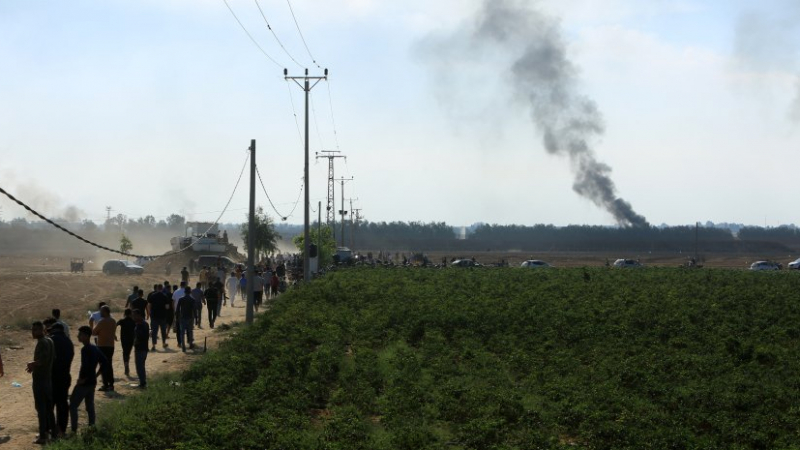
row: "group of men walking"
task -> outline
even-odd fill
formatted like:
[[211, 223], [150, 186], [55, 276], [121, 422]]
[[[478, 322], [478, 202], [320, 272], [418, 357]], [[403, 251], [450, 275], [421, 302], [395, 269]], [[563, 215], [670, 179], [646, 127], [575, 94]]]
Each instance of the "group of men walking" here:
[[[205, 267], [193, 289], [189, 284], [188, 272], [184, 266], [179, 286], [166, 282], [153, 285], [153, 290], [145, 296], [144, 291], [135, 285], [125, 304], [124, 316], [119, 321], [112, 317], [110, 306], [101, 301], [98, 310], [89, 314], [89, 324], [79, 327], [76, 335], [80, 344], [80, 365], [78, 377], [73, 386], [71, 372], [75, 351], [69, 327], [60, 317], [60, 311], [56, 308], [47, 320], [34, 322], [31, 326], [32, 337], [36, 340], [33, 360], [28, 363], [26, 369], [32, 376], [33, 397], [38, 419], [39, 433], [35, 444], [45, 444], [48, 440], [65, 436], [69, 427], [74, 434], [78, 428], [78, 408], [84, 403], [88, 418], [88, 426], [94, 426], [96, 417], [94, 397], [96, 391], [106, 392], [115, 391], [113, 362], [117, 341], [121, 344], [125, 376], [130, 376], [130, 360], [133, 355], [139, 389], [147, 388], [146, 364], [148, 353], [156, 351], [160, 334], [162, 348], [169, 348], [170, 333], [174, 332], [182, 352], [195, 348], [194, 327], [202, 328], [203, 320], [202, 308], [206, 308], [209, 328], [213, 328], [228, 298], [233, 308], [237, 293], [246, 298], [246, 276], [240, 266], [224, 280], [225, 272]], [[254, 282], [254, 303], [257, 311], [266, 291], [270, 297], [278, 294], [278, 271], [258, 270]], [[0, 356], [0, 378], [4, 375], [2, 358]]]

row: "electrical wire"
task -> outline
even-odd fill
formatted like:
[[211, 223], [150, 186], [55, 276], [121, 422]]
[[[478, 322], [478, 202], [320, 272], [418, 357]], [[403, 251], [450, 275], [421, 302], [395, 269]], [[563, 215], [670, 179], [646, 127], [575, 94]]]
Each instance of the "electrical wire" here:
[[291, 5], [290, 0], [287, 0], [287, 5], [288, 5], [295, 24], [302, 41], [312, 62], [318, 67], [316, 68], [322, 68], [320, 66], [312, 55], [308, 46], [305, 40]]
[[335, 140], [336, 149], [339, 150], [338, 132], [337, 131], [336, 124], [333, 111], [332, 98], [331, 92], [330, 83], [327, 77], [325, 79], [327, 87], [329, 102], [331, 117], [333, 128], [333, 132]]
[[[94, 242], [87, 239], [65, 228], [59, 224], [41, 214], [20, 200], [15, 197], [0, 186], [0, 192], [13, 201], [31, 213], [49, 224], [62, 231], [91, 246], [107, 251], [125, 256], [137, 258], [150, 259], [154, 260], [167, 255], [173, 255], [178, 254], [190, 248], [192, 244], [177, 251], [171, 251], [158, 255], [143, 255], [133, 254], [110, 248]], [[223, 211], [215, 222], [215, 226], [222, 216], [229, 205], [238, 186], [244, 172], [246, 165], [247, 159], [237, 181], [236, 186]], [[205, 231], [210, 231], [213, 225]]]
[[319, 129], [319, 125], [316, 113], [313, 97], [313, 95], [309, 93], [309, 97], [311, 105], [312, 113], [314, 120], [315, 129], [318, 136], [320, 148], [323, 149], [325, 148], [321, 134]]
[[274, 212], [284, 221], [291, 217], [299, 203], [304, 188], [304, 184], [301, 184], [297, 199], [288, 215], [284, 215], [280, 213], [277, 209], [275, 205], [272, 201], [266, 189], [257, 166], [256, 167], [256, 173], [262, 188]]
[[287, 79], [286, 82], [289, 98], [291, 103], [292, 111], [295, 121], [297, 129], [299, 139], [301, 147], [303, 144], [303, 140], [302, 133], [300, 129], [299, 123], [296, 110], [294, 103], [293, 98], [291, 87]]
[[223, 0], [228, 9], [233, 16], [237, 22], [253, 43], [267, 58], [280, 68], [285, 67], [279, 63], [273, 58], [262, 48], [245, 27], [228, 4], [227, 0]]
[[272, 34], [279, 45], [290, 59], [299, 67], [302, 68], [304, 67], [291, 55], [283, 44], [280, 40], [275, 32], [269, 23], [258, 1], [259, 0], [254, 0], [255, 3], [267, 27]]

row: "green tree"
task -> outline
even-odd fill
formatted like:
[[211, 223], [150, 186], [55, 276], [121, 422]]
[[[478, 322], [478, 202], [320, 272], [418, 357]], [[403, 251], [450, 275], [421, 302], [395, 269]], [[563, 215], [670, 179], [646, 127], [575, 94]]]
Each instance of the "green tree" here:
[[[334, 255], [336, 251], [336, 243], [333, 237], [332, 231], [330, 227], [324, 224], [321, 228], [321, 233], [318, 232], [317, 227], [313, 226], [310, 227], [309, 232], [311, 243], [315, 243], [318, 245], [319, 267], [323, 267], [332, 264]], [[300, 252], [302, 254], [304, 250], [304, 237], [302, 233], [293, 238], [293, 242]], [[319, 237], [321, 235], [321, 242]]]
[[[264, 211], [262, 207], [258, 207], [255, 214], [255, 256], [257, 261], [262, 257], [277, 251], [277, 241], [282, 237], [275, 229], [274, 221]], [[240, 234], [246, 246], [248, 243], [248, 230], [249, 226], [247, 222], [241, 225], [240, 230]]]
[[130, 239], [124, 234], [123, 234], [120, 239], [120, 251], [124, 253], [128, 253], [133, 249], [133, 245]]

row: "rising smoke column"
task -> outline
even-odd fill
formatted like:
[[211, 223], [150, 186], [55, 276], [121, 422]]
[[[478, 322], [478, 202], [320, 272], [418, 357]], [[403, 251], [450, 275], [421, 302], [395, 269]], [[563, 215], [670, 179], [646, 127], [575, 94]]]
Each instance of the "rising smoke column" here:
[[514, 60], [510, 68], [512, 84], [516, 95], [530, 106], [533, 120], [543, 137], [545, 149], [551, 154], [568, 156], [575, 173], [574, 191], [611, 213], [619, 225], [626, 226], [650, 226], [645, 218], [635, 212], [629, 203], [616, 195], [616, 189], [610, 177], [611, 167], [597, 160], [590, 143], [604, 132], [603, 120], [595, 102], [577, 91], [577, 68], [567, 57], [567, 52], [558, 21], [513, 0], [485, 0], [474, 25], [467, 33], [471, 47], [478, 53], [482, 51], [512, 52]]

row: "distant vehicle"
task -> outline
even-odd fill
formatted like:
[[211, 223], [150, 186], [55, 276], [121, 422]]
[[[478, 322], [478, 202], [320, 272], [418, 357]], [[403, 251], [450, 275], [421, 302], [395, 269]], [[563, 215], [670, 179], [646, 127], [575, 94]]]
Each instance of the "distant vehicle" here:
[[782, 269], [782, 264], [771, 261], [758, 261], [751, 264], [749, 269], [753, 271], [774, 271]]
[[337, 264], [351, 264], [353, 261], [353, 256], [352, 251], [347, 247], [337, 247], [336, 253], [333, 256], [334, 262]]
[[104, 263], [102, 270], [104, 274], [111, 275], [141, 275], [144, 271], [143, 267], [126, 260], [109, 260]]
[[450, 266], [455, 267], [481, 267], [483, 266], [479, 263], [470, 259], [460, 259], [454, 261], [450, 263]]
[[552, 267], [551, 265], [546, 262], [539, 260], [527, 260], [523, 262], [522, 262], [520, 267], [527, 268], [548, 268]]
[[617, 259], [613, 264], [614, 267], [621, 268], [640, 268], [645, 266], [637, 260], [629, 259]]
[[788, 269], [791, 269], [796, 270], [800, 269], [800, 258], [799, 258], [794, 261], [790, 262], [788, 265]]
[[225, 256], [217, 255], [202, 255], [197, 258], [196, 265], [198, 271], [205, 266], [215, 269], [221, 264], [227, 273], [228, 273], [234, 269], [237, 263]]
[[70, 271], [73, 273], [81, 272], [82, 274], [84, 271], [84, 260], [81, 258], [72, 258], [70, 262]]

